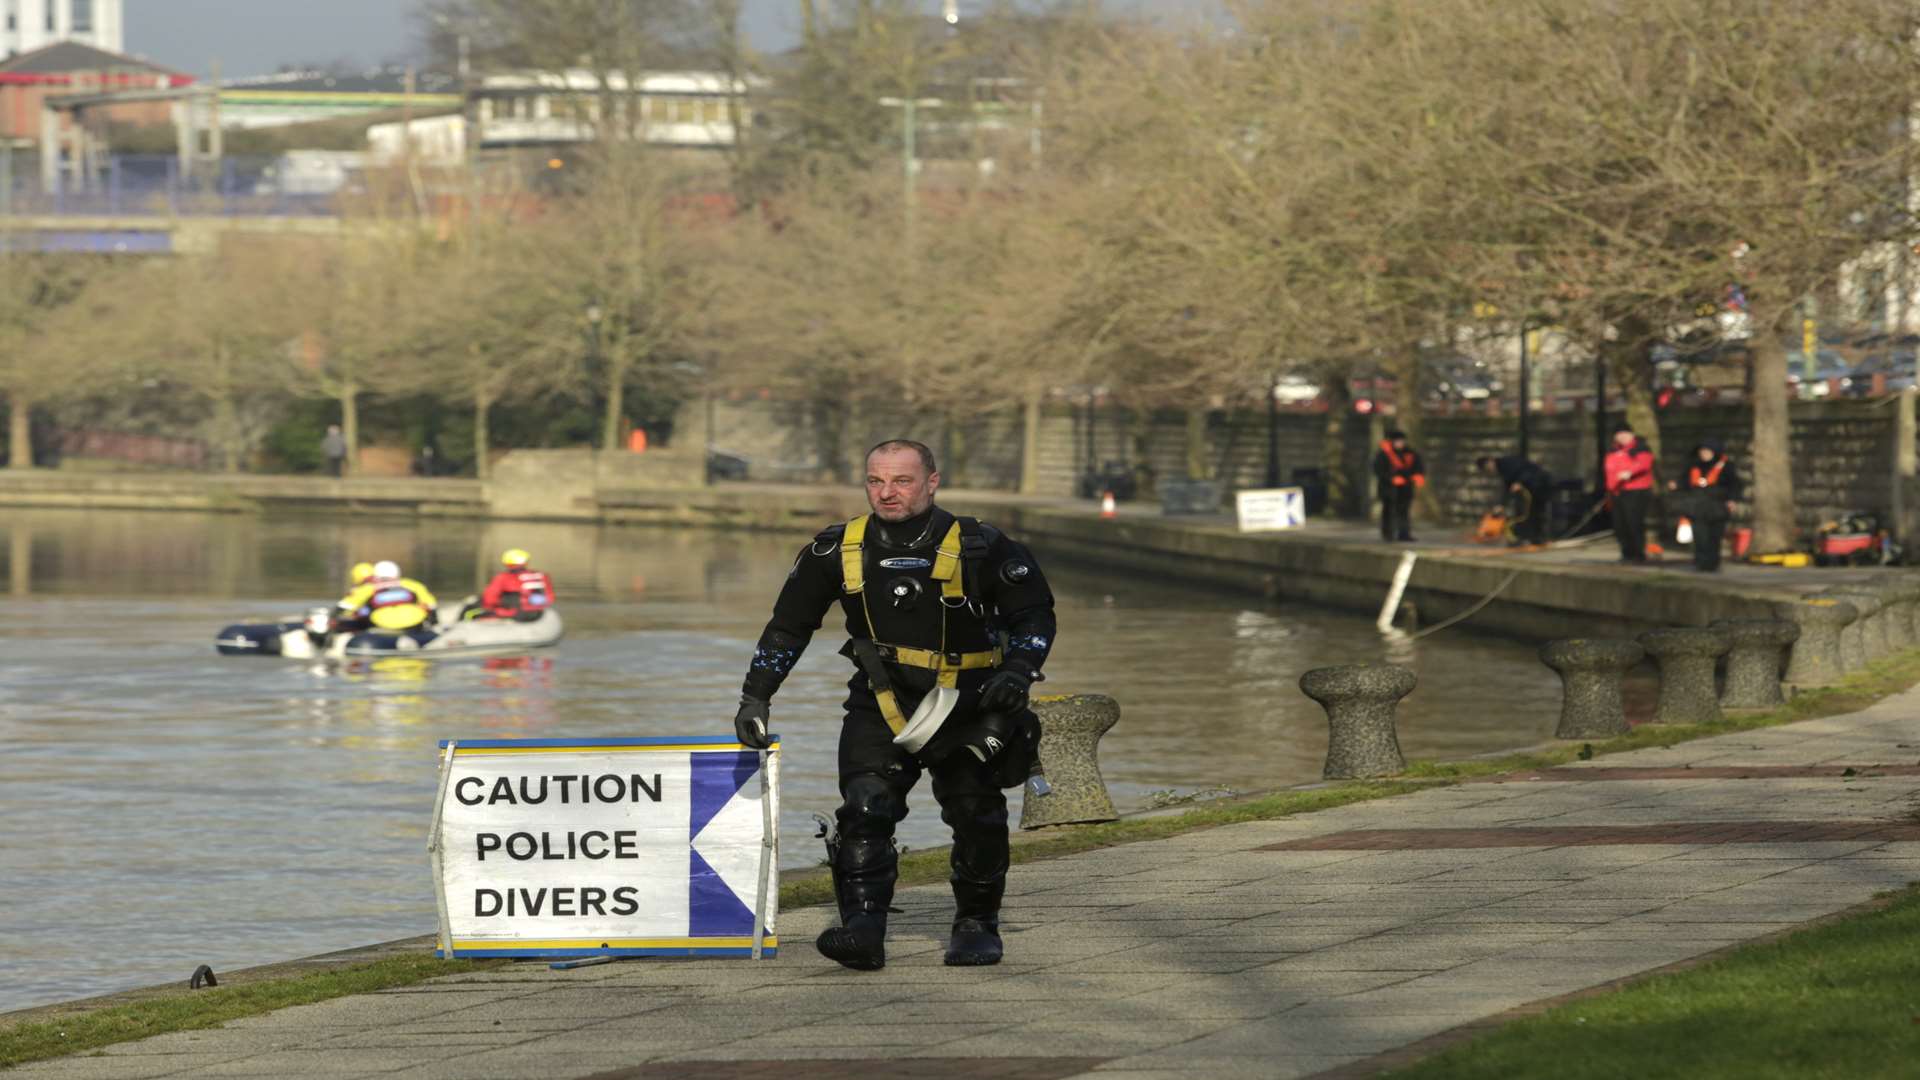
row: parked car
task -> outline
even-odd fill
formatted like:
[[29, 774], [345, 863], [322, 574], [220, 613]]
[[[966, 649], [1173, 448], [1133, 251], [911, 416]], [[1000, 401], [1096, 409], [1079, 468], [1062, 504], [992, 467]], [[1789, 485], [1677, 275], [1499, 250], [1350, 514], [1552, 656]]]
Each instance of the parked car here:
[[1504, 387], [1502, 382], [1486, 362], [1461, 357], [1446, 361], [1430, 361], [1427, 366], [1425, 376], [1429, 397], [1438, 400], [1480, 401], [1499, 395]]
[[1322, 392], [1321, 387], [1311, 379], [1297, 374], [1287, 374], [1279, 377], [1273, 386], [1272, 392], [1277, 403], [1283, 405], [1300, 405], [1309, 404], [1318, 398]]
[[1805, 374], [1805, 353], [1798, 350], [1789, 351], [1787, 355], [1788, 381], [1796, 396], [1805, 399], [1827, 398], [1834, 380], [1841, 380], [1843, 393], [1850, 387], [1854, 369], [1839, 352], [1821, 347], [1815, 354], [1816, 365], [1810, 377]]
[[720, 480], [747, 480], [749, 473], [749, 462], [744, 456], [709, 448], [707, 455], [707, 472], [709, 481]]
[[1871, 392], [1875, 375], [1884, 377], [1887, 390], [1904, 389], [1914, 384], [1915, 364], [1916, 355], [1912, 349], [1896, 349], [1888, 351], [1884, 350], [1868, 354], [1843, 378], [1843, 389], [1847, 396], [1864, 396]]

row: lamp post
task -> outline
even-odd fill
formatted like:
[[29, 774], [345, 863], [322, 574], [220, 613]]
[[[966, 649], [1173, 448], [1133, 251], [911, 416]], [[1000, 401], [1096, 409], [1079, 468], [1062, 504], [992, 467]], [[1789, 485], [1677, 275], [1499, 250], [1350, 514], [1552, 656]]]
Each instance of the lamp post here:
[[1519, 424], [1518, 453], [1521, 458], [1527, 458], [1529, 448], [1530, 388], [1528, 348], [1528, 329], [1526, 321], [1522, 319], [1519, 325]]
[[1090, 388], [1088, 398], [1087, 451], [1087, 484], [1089, 496], [1098, 498], [1099, 494], [1099, 469], [1097, 458], [1096, 430], [1098, 399], [1097, 389]]
[[920, 107], [938, 107], [944, 104], [943, 99], [882, 97], [877, 101], [882, 107], [902, 109], [902, 144], [904, 207], [908, 245], [912, 243], [915, 210], [914, 197], [918, 167], [916, 145], [917, 132], [916, 109]]
[[[604, 412], [607, 404], [604, 394], [605, 383], [602, 377], [601, 328], [605, 313], [597, 301], [590, 300], [586, 306], [583, 313], [588, 325], [587, 343], [588, 349], [587, 357], [589, 374], [595, 385], [594, 400], [597, 412]], [[613, 450], [614, 431], [603, 431], [602, 441], [606, 444], [601, 449]]]
[[1605, 461], [1611, 439], [1608, 431], [1606, 399], [1607, 387], [1605, 354], [1596, 350], [1595, 360], [1596, 374], [1595, 431], [1597, 492], [1605, 492], [1607, 484]]
[[1265, 480], [1265, 486], [1269, 489], [1280, 487], [1278, 419], [1278, 407], [1279, 373], [1275, 372], [1270, 375], [1267, 396], [1267, 450]]

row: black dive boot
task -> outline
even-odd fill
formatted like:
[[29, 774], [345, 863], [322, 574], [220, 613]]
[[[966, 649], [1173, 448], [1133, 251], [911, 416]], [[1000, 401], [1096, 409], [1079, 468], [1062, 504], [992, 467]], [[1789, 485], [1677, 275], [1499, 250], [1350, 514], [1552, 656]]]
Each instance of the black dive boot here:
[[981, 884], [954, 878], [951, 883], [956, 899], [956, 917], [944, 962], [948, 966], [985, 966], [999, 963], [1004, 952], [999, 932], [999, 912], [1006, 880], [1002, 877], [988, 884]]
[[842, 925], [825, 929], [816, 940], [816, 947], [823, 956], [853, 970], [878, 970], [885, 966], [884, 938], [895, 878], [893, 849], [890, 841], [840, 842], [835, 845], [833, 876]]
[[825, 929], [816, 940], [816, 947], [821, 954], [850, 969], [867, 971], [882, 969], [885, 963], [884, 942], [887, 916], [884, 910], [876, 913], [858, 912], [843, 917], [843, 925]]

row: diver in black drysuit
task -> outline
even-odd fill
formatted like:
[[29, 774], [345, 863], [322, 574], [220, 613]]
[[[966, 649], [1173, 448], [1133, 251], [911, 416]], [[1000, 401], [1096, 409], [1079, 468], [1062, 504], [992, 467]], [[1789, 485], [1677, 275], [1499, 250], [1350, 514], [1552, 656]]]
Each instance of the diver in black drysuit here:
[[[944, 747], [960, 747], [929, 765], [897, 746], [873, 681], [851, 640], [841, 653], [855, 660], [839, 744], [840, 809], [832, 870], [843, 924], [820, 935], [820, 951], [846, 966], [866, 970], [883, 967], [886, 918], [897, 878], [896, 824], [908, 814], [906, 795], [926, 770], [944, 822], [952, 828], [951, 881], [957, 907], [948, 965], [992, 964], [1001, 959], [998, 919], [1009, 861], [1007, 804], [1002, 788], [1023, 784], [1037, 755], [1038, 725], [1028, 707], [1028, 692], [1050, 650], [1055, 631], [1052, 593], [1030, 551], [998, 530], [931, 505], [919, 515], [891, 524], [872, 514], [859, 520], [861, 592], [846, 592], [849, 524], [830, 526], [801, 550], [759, 641], [746, 677], [737, 729], [747, 746], [764, 732], [769, 703], [836, 599], [843, 605], [848, 633], [860, 644], [876, 643], [896, 716], [910, 713], [942, 676], [926, 663], [943, 654], [961, 700], [921, 759]], [[937, 552], [959, 522], [963, 597], [943, 593]], [[983, 731], [1005, 748], [982, 762], [962, 742], [992, 748]], [[906, 658], [893, 646], [928, 653]]]

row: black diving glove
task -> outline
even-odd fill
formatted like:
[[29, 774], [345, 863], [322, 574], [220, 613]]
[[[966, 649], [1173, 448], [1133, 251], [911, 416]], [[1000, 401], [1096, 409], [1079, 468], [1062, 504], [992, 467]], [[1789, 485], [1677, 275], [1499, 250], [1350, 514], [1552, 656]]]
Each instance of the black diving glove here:
[[1035, 680], [1033, 671], [1020, 661], [1009, 661], [1006, 665], [993, 673], [981, 688], [980, 709], [989, 712], [1011, 713], [1024, 710], [1028, 704], [1030, 687]]
[[752, 749], [764, 750], [769, 748], [768, 723], [770, 716], [770, 704], [767, 700], [743, 693], [740, 706], [734, 721], [736, 736], [739, 742]]

